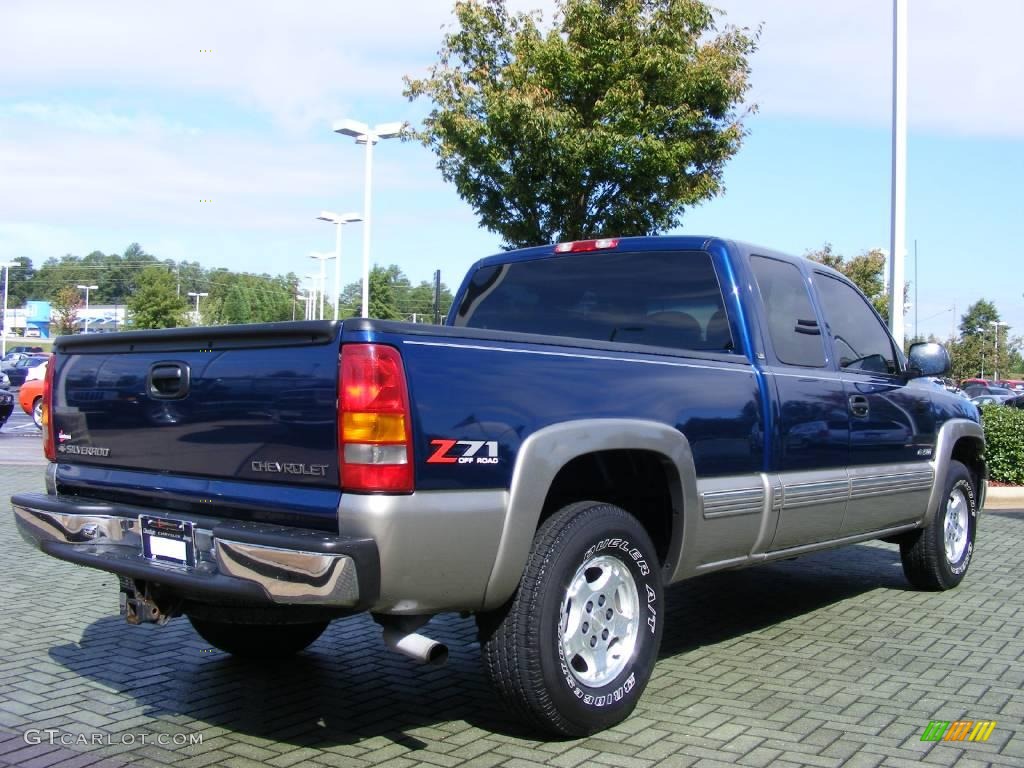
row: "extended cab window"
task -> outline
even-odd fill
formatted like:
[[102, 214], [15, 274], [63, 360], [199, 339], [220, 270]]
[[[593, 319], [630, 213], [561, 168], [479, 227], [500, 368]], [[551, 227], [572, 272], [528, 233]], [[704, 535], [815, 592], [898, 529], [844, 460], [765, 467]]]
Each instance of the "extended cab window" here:
[[817, 318], [809, 298], [809, 290], [799, 269], [793, 264], [776, 259], [753, 255], [750, 261], [764, 306], [770, 338], [777, 358], [784, 364], [811, 367], [825, 367], [825, 353]]
[[732, 351], [734, 347], [721, 290], [709, 255], [705, 252], [604, 252], [566, 255], [485, 267], [474, 272], [455, 317], [455, 325], [461, 326], [708, 351]]
[[817, 272], [814, 276], [814, 283], [822, 302], [823, 310], [832, 338], [834, 352], [841, 368], [887, 374], [896, 374], [898, 370], [894, 346], [886, 330], [864, 297], [851, 286], [834, 277]]

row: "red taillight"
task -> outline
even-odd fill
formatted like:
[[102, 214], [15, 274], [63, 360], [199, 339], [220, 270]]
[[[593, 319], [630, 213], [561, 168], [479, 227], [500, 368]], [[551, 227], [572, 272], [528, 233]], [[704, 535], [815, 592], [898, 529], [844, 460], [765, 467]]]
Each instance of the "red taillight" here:
[[612, 249], [618, 246], [618, 239], [612, 238], [605, 238], [601, 239], [595, 239], [578, 241], [564, 242], [556, 244], [554, 250], [557, 253], [568, 253], [585, 252], [599, 250]]
[[343, 490], [361, 492], [411, 492], [413, 488], [413, 460], [410, 413], [406, 380], [400, 355], [395, 348], [374, 344], [347, 344], [342, 347], [339, 377], [338, 422], [340, 479]]
[[53, 393], [53, 383], [56, 365], [56, 356], [52, 355], [47, 363], [47, 368], [44, 379], [42, 411], [41, 420], [42, 428], [43, 448], [46, 458], [51, 461], [56, 461], [56, 455], [54, 435], [54, 428], [52, 415]]

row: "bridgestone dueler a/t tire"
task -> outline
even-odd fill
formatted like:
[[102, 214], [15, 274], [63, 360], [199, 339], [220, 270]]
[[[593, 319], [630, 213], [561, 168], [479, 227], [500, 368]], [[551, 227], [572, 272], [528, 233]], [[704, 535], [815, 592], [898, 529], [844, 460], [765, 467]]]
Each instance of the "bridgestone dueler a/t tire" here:
[[[932, 521], [924, 528], [904, 535], [900, 543], [901, 558], [905, 576], [917, 588], [927, 590], [947, 590], [957, 586], [964, 578], [973, 555], [978, 513], [976, 496], [971, 475], [966, 466], [957, 461], [951, 461], [941, 502]], [[967, 514], [966, 545], [961, 555], [951, 562], [945, 550], [944, 539], [947, 510], [954, 494], [960, 494], [967, 504]]]
[[[627, 512], [610, 504], [590, 501], [571, 504], [548, 519], [537, 531], [521, 582], [512, 600], [501, 611], [478, 617], [483, 657], [489, 678], [503, 700], [528, 723], [542, 730], [563, 737], [584, 736], [620, 723], [633, 711], [649, 679], [659, 650], [664, 616], [663, 593], [659, 565], [654, 546], [641, 524]], [[571, 582], [585, 572], [581, 566], [599, 559], [635, 585], [637, 598], [635, 644], [623, 667], [602, 685], [593, 688], [582, 683], [569, 667], [563, 651], [561, 619], [562, 609]]]
[[291, 656], [301, 651], [318, 639], [328, 625], [327, 621], [298, 624], [238, 624], [213, 621], [189, 616], [189, 620], [199, 635], [214, 647], [241, 658], [262, 659], [276, 659]]

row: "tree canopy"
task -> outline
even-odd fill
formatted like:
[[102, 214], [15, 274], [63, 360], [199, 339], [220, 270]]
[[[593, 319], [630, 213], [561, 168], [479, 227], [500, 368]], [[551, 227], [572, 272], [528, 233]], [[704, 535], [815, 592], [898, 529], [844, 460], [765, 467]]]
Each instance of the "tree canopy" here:
[[510, 13], [504, 0], [472, 0], [455, 3], [456, 26], [444, 36], [438, 60], [424, 79], [406, 78], [406, 97], [429, 99], [434, 106], [415, 136], [436, 153], [441, 174], [474, 209], [485, 227], [501, 236], [508, 248], [595, 236], [655, 234], [679, 224], [685, 208], [722, 192], [723, 164], [737, 152], [746, 133], [741, 119], [756, 106], [741, 107], [750, 84], [748, 57], [755, 49], [758, 31], [717, 26], [718, 11], [698, 0], [557, 0], [555, 22], [545, 28], [540, 14]]
[[[885, 284], [886, 256], [880, 249], [873, 249], [865, 251], [858, 255], [847, 258], [834, 251], [831, 243], [826, 243], [819, 249], [805, 252], [805, 257], [835, 269], [850, 279], [867, 297], [884, 321], [888, 322], [889, 310], [889, 299]], [[906, 297], [906, 285], [903, 290]]]
[[[49, 259], [37, 270], [29, 258], [14, 259], [19, 265], [11, 269], [9, 307], [20, 307], [28, 300], [50, 300], [57, 321], [54, 330], [60, 333], [73, 333], [83, 300], [76, 284], [97, 284], [90, 296], [90, 306], [106, 304], [127, 306], [129, 315], [125, 330], [170, 327], [198, 322], [209, 325], [282, 321], [303, 318], [304, 309], [296, 298], [300, 281], [293, 272], [283, 275], [240, 273], [223, 268], [203, 268], [198, 262], [161, 260], [145, 252], [138, 244], [133, 244], [122, 254], [94, 251], [83, 257], [71, 255]], [[423, 280], [415, 286], [397, 265], [372, 268], [370, 316], [377, 318], [433, 322], [434, 283]], [[359, 316], [361, 309], [361, 284], [357, 281], [344, 286], [341, 296], [341, 318]], [[441, 283], [441, 314], [446, 314], [453, 300], [449, 288]], [[325, 296], [325, 317], [333, 317], [333, 295]], [[200, 317], [196, 319], [194, 295], [200, 293]]]
[[185, 300], [176, 293], [176, 287], [174, 275], [162, 267], [146, 267], [137, 278], [137, 288], [127, 301], [129, 321], [134, 328], [147, 329], [171, 328], [184, 324], [184, 317], [187, 307]]

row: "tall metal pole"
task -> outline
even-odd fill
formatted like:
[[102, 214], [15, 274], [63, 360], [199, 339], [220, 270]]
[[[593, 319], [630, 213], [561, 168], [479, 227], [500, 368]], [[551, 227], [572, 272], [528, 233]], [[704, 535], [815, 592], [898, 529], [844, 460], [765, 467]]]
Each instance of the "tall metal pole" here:
[[915, 340], [919, 340], [918, 323], [918, 257], [917, 242], [915, 238], [914, 243], [914, 329], [914, 336]]
[[371, 227], [371, 193], [373, 148], [376, 138], [373, 133], [369, 132], [366, 137], [366, 150], [364, 184], [363, 229], [362, 270], [362, 302], [361, 316], [366, 319], [369, 315], [369, 270]]
[[3, 314], [2, 345], [2, 352], [0, 352], [0, 356], [6, 355], [6, 342], [8, 331], [8, 321], [7, 317], [8, 309], [9, 279], [9, 272], [12, 265], [9, 263], [3, 264], [4, 272], [4, 291]]
[[903, 309], [905, 228], [906, 210], [906, 165], [907, 117], [907, 0], [893, 0], [893, 73], [891, 213], [889, 317], [889, 327], [897, 343], [902, 347], [905, 335]]
[[334, 281], [334, 319], [339, 320], [340, 292], [340, 271], [342, 231], [343, 223], [339, 220], [336, 224], [336, 241], [335, 258]]

